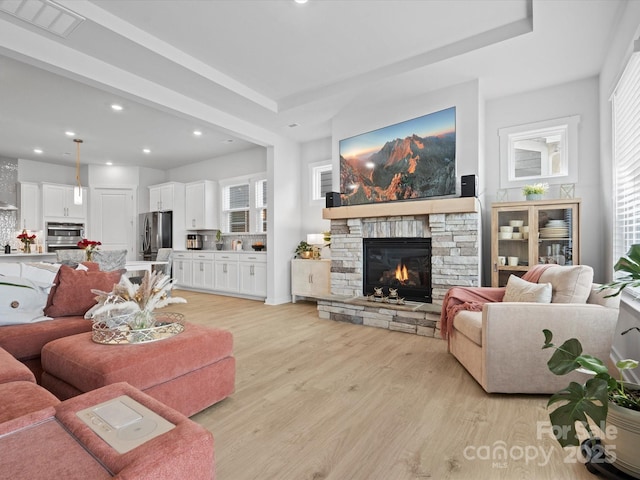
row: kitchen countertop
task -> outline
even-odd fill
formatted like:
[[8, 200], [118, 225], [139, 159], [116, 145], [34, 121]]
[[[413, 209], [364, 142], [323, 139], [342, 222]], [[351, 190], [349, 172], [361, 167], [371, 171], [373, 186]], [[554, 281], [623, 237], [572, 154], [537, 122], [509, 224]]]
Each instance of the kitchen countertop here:
[[13, 258], [20, 257], [36, 257], [45, 256], [56, 257], [56, 253], [19, 253], [18, 252], [14, 253], [6, 254], [0, 253], [0, 258], [5, 257], [9, 257]]

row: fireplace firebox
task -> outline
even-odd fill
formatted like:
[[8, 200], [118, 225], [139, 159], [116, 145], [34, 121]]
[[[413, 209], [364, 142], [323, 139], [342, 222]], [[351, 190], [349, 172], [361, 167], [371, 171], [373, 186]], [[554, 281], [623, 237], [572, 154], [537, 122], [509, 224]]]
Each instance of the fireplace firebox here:
[[363, 281], [363, 294], [366, 296], [375, 294], [375, 289], [383, 288], [384, 295], [388, 295], [391, 289], [397, 289], [397, 296], [408, 300], [431, 303], [432, 299], [431, 290], [431, 238], [364, 238], [363, 243], [364, 264]]

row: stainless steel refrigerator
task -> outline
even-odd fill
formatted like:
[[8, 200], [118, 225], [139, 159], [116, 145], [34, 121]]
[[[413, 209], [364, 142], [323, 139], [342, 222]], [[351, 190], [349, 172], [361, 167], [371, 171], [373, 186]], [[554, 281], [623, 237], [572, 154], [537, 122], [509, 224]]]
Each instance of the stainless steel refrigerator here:
[[155, 260], [159, 248], [172, 248], [172, 211], [154, 212], [143, 213], [139, 215], [139, 252], [143, 260]]

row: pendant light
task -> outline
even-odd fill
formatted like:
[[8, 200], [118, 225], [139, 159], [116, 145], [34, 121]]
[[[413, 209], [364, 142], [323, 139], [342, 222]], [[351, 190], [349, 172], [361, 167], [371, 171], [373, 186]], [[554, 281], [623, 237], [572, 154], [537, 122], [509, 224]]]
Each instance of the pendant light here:
[[73, 139], [77, 146], [76, 165], [76, 180], [77, 184], [74, 188], [74, 205], [82, 205], [83, 203], [82, 188], [80, 180], [80, 145], [84, 141], [81, 139]]

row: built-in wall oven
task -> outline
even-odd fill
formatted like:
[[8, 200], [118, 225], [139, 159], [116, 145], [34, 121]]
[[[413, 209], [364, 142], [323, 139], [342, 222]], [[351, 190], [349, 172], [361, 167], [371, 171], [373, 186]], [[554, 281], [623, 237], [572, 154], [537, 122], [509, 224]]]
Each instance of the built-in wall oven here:
[[54, 253], [58, 250], [74, 249], [78, 249], [78, 242], [84, 238], [84, 224], [80, 223], [52, 222], [46, 222], [46, 242], [47, 252]]

